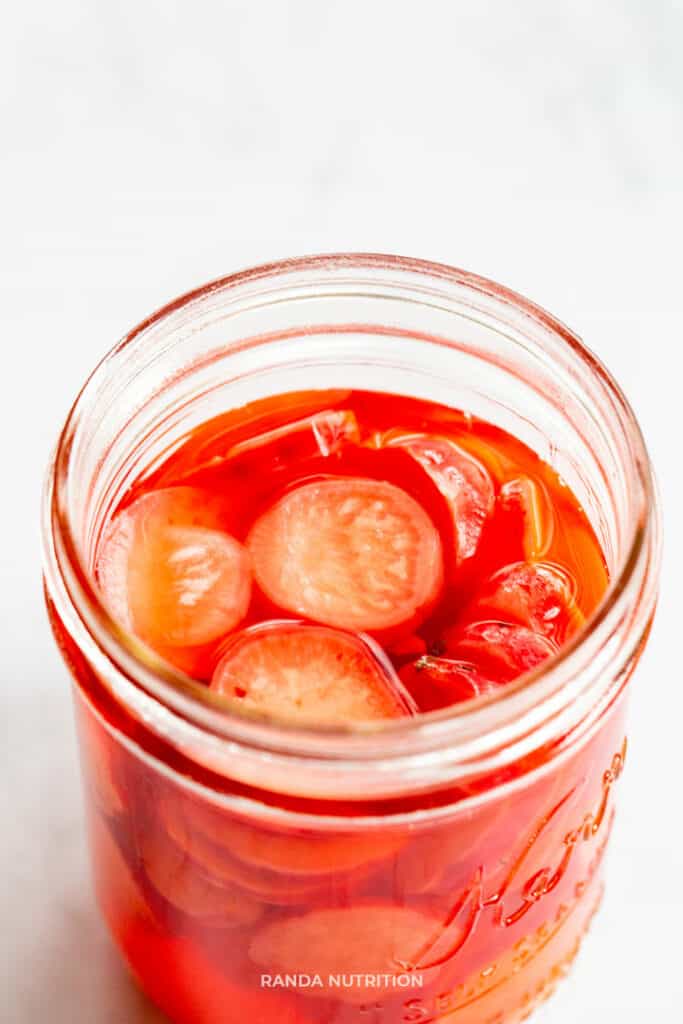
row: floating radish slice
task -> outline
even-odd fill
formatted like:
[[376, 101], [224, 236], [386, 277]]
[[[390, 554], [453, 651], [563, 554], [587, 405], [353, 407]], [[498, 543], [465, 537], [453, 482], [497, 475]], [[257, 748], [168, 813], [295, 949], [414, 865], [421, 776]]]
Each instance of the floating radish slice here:
[[265, 833], [243, 827], [234, 830], [231, 839], [230, 851], [245, 862], [280, 873], [290, 874], [302, 878], [328, 876], [332, 874], [345, 873], [386, 858], [403, 842], [402, 838], [389, 834], [385, 836], [356, 834], [325, 836], [288, 833]]
[[414, 706], [379, 649], [369, 640], [323, 627], [289, 622], [265, 623], [245, 631], [232, 639], [213, 676], [211, 688], [226, 698], [235, 706], [270, 713], [279, 718], [304, 724], [338, 724], [398, 717], [414, 713]]
[[[442, 828], [424, 836], [413, 836], [403, 856], [399, 858], [393, 874], [393, 882], [397, 890], [405, 899], [405, 895], [432, 895], [439, 890], [443, 879], [447, 872], [461, 868], [461, 873], [474, 870], [468, 857], [473, 843], [466, 831], [462, 836], [459, 829], [454, 827], [449, 830]], [[457, 891], [450, 880], [445, 887], [452, 892]]]
[[475, 610], [479, 613], [484, 612], [489, 617], [519, 623], [560, 643], [581, 625], [583, 617], [575, 602], [576, 584], [569, 572], [554, 563], [546, 562], [519, 562], [505, 567], [491, 577], [476, 601]]
[[[457, 941], [439, 918], [399, 906], [373, 904], [354, 907], [314, 910], [303, 915], [277, 920], [262, 927], [251, 942], [250, 955], [256, 965], [273, 973], [318, 975], [323, 986], [304, 989], [306, 994], [317, 998], [333, 995], [335, 999], [351, 1004], [366, 1003], [371, 997], [364, 979], [368, 975], [376, 976], [372, 992], [376, 996], [384, 991], [392, 991], [391, 977], [430, 966], [440, 958], [445, 958]], [[336, 975], [357, 975], [357, 984], [337, 986], [331, 980]]]
[[217, 859], [226, 853], [258, 871], [277, 874], [279, 881], [286, 877], [291, 885], [317, 884], [331, 874], [346, 873], [387, 858], [404, 844], [404, 835], [387, 829], [372, 833], [336, 831], [329, 835], [321, 834], [320, 830], [304, 830], [266, 829], [262, 823], [251, 823], [230, 813], [178, 797], [160, 801], [160, 814], [169, 833], [190, 855], [208, 864], [208, 842], [213, 848]]
[[251, 592], [251, 574], [248, 553], [236, 540], [220, 529], [220, 508], [197, 489], [180, 487], [151, 492], [137, 500], [114, 519], [103, 541], [97, 566], [97, 576], [112, 614], [125, 626], [155, 648], [196, 646], [215, 641], [235, 627], [246, 614]]
[[445, 708], [478, 697], [495, 689], [496, 683], [488, 678], [471, 662], [438, 657], [425, 656], [401, 669], [399, 674], [402, 681], [422, 712], [426, 712]]
[[[233, 886], [245, 892], [247, 899], [255, 899], [261, 903], [276, 906], [309, 905], [313, 900], [329, 897], [330, 884], [339, 869], [328, 860], [329, 873], [325, 875], [321, 871], [302, 874], [286, 870], [281, 849], [274, 848], [269, 866], [265, 853], [259, 862], [249, 863], [240, 856], [239, 841], [233, 850], [232, 837], [225, 828], [218, 834], [208, 835], [200, 826], [206, 827], [208, 821], [198, 814], [185, 814], [186, 808], [175, 800], [160, 803], [160, 816], [169, 835], [203, 873], [219, 885]], [[311, 861], [316, 855], [312, 851]]]
[[404, 447], [420, 462], [450, 506], [457, 539], [457, 561], [461, 562], [475, 554], [485, 522], [493, 510], [495, 495], [492, 480], [484, 466], [452, 441], [427, 435], [414, 435], [390, 440], [389, 444]]
[[252, 557], [256, 579], [268, 598], [283, 609], [332, 626], [354, 630], [374, 631], [392, 628], [425, 613], [437, 597], [443, 580], [443, 560], [439, 534], [426, 512], [408, 493], [390, 483], [358, 477], [322, 479], [291, 490], [255, 522], [246, 543]]
[[182, 912], [194, 918], [209, 919], [215, 926], [232, 927], [253, 923], [260, 917], [262, 910], [258, 902], [232, 885], [218, 884], [202, 873], [182, 848], [173, 843], [165, 834], [147, 831], [139, 840], [139, 855], [147, 877], [156, 891], [168, 902]]
[[471, 624], [463, 630], [458, 641], [453, 648], [449, 648], [456, 657], [467, 658], [499, 682], [507, 682], [534, 668], [557, 653], [558, 648], [549, 638], [522, 625], [492, 621], [483, 621]]
[[505, 482], [500, 491], [500, 501], [503, 508], [519, 515], [522, 523], [522, 543], [525, 557], [530, 561], [542, 558], [548, 551], [552, 542], [554, 531], [554, 516], [552, 506], [544, 486], [539, 482], [527, 476], [521, 476]]
[[[437, 914], [446, 916], [454, 900], [466, 893], [471, 884], [478, 876], [481, 866], [485, 865], [487, 883], [494, 867], [507, 850], [509, 842], [507, 835], [501, 836], [509, 809], [497, 802], [461, 810], [447, 821], [438, 822], [423, 830], [414, 831], [397, 861], [393, 877], [395, 890], [405, 895], [424, 895]], [[496, 891], [489, 886], [490, 893]]]
[[144, 552], [137, 551], [129, 564], [128, 588], [133, 624], [139, 634], [153, 642], [175, 646], [195, 646], [217, 639], [235, 627], [245, 615], [249, 604], [251, 586], [249, 560], [244, 548], [229, 535], [198, 527], [168, 527], [161, 531], [148, 534], [144, 541]]
[[227, 831], [227, 823], [222, 816], [175, 795], [161, 798], [158, 804], [159, 818], [171, 839], [203, 873], [220, 885], [235, 886], [260, 902], [286, 906], [305, 902], [313, 898], [321, 888], [319, 879], [314, 877], [297, 878], [249, 864], [232, 855], [231, 833]]
[[192, 838], [187, 848], [192, 860], [210, 879], [214, 879], [218, 885], [235, 887], [244, 892], [247, 902], [253, 900], [275, 906], [289, 906], [308, 903], [320, 896], [324, 896], [329, 890], [325, 888], [325, 881], [312, 877], [300, 878], [252, 867], [245, 862], [231, 856], [200, 833]]

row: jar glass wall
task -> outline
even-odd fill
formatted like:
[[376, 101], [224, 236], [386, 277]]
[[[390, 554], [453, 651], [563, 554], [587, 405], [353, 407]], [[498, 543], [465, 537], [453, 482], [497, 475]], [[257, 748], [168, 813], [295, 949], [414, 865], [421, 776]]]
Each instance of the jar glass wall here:
[[[572, 961], [602, 891], [601, 865], [625, 754], [624, 709], [627, 683], [648, 632], [655, 604], [659, 553], [657, 512], [648, 460], [635, 420], [616, 385], [570, 332], [542, 310], [497, 285], [450, 268], [390, 257], [346, 255], [296, 260], [235, 275], [183, 297], [143, 323], [108, 356], [85, 386], [66, 424], [48, 480], [45, 508], [46, 591], [53, 628], [73, 674], [98, 898], [117, 942], [148, 994], [176, 1021], [260, 1019], [294, 1021], [518, 1021], [553, 989]], [[100, 532], [128, 486], [174, 450], [190, 430], [217, 414], [281, 392], [331, 387], [389, 391], [468, 410], [517, 436], [551, 464], [577, 495], [603, 547], [613, 583], [601, 606], [556, 659], [497, 694], [457, 709], [365, 729], [301, 729], [228, 712], [205, 688], [174, 671], [110, 619], [91, 581]], [[276, 981], [285, 976], [299, 980], [287, 988]]]

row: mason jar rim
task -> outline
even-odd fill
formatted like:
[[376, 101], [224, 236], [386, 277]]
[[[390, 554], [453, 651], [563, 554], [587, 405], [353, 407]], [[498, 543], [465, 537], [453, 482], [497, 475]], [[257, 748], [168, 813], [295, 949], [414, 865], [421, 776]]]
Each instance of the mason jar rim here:
[[[218, 746], [226, 744], [272, 758], [279, 765], [295, 759], [323, 769], [330, 780], [341, 766], [361, 780], [364, 769], [403, 771], [408, 788], [423, 785], [426, 777], [445, 778], [436, 768], [446, 750], [450, 775], [506, 764], [534, 742], [559, 735], [580, 705], [587, 715], [606, 696], [610, 678], [619, 675], [614, 662], [624, 655], [623, 644], [607, 644], [629, 607], [638, 606], [637, 639], [645, 633], [654, 608], [660, 548], [657, 496], [645, 443], [630, 405], [605, 367], [572, 332], [548, 312], [513, 291], [477, 275], [439, 263], [382, 254], [344, 253], [310, 256], [261, 265], [213, 281], [171, 301], [128, 333], [102, 360], [84, 384], [69, 413], [48, 470], [43, 503], [44, 566], [47, 589], [69, 633], [124, 706], [142, 702], [148, 714], [160, 713], [166, 735], [183, 729]], [[494, 305], [539, 323], [563, 343], [569, 356], [598, 378], [627, 437], [630, 465], [626, 468], [640, 495], [626, 552], [603, 599], [581, 629], [552, 659], [508, 686], [467, 704], [410, 718], [360, 726], [308, 727], [279, 722], [265, 715], [231, 711], [213, 692], [167, 664], [111, 618], [81, 557], [74, 524], [70, 520], [67, 490], [75, 438], [101, 378], [115, 372], [117, 359], [146, 329], [212, 293], [234, 290], [242, 285], [316, 270], [362, 272], [389, 271], [408, 281], [416, 277], [484, 296]], [[600, 652], [612, 652], [600, 661]]]

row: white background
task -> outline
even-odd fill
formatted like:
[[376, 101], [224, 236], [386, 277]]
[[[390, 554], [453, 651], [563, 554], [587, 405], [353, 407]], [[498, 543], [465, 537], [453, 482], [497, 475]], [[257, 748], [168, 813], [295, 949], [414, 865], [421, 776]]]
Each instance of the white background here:
[[660, 617], [636, 681], [631, 711], [630, 766], [620, 786], [621, 812], [610, 855], [608, 896], [572, 979], [540, 1018], [559, 1024], [670, 1022], [683, 1001], [681, 922], [683, 911], [683, 832], [681, 826], [681, 622], [675, 591], [683, 572], [681, 532], [683, 136], [683, 6], [664, 0], [536, 2], [262, 2], [199, 3], [49, 0], [12, 4], [3, 14], [0, 44], [0, 172], [2, 527], [0, 606], [3, 702], [0, 752], [2, 883], [8, 897], [0, 919], [2, 1019], [23, 1024], [137, 1024], [154, 1019], [120, 969], [92, 905], [82, 835], [80, 795], [67, 678], [48, 634], [40, 597], [38, 514], [41, 475], [60, 422], [87, 371], [124, 331], [171, 296], [212, 277], [274, 257], [347, 248], [395, 252], [453, 263], [498, 279], [547, 306], [579, 332], [619, 378], [641, 418], [663, 486], [667, 533]]

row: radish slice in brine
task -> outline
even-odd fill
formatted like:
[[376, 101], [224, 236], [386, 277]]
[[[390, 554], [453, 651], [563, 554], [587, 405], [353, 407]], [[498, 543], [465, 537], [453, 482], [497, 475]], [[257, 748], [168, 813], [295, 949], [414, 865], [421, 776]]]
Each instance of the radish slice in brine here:
[[179, 647], [200, 645], [215, 641], [237, 626], [246, 613], [251, 595], [251, 570], [249, 557], [244, 547], [220, 528], [221, 516], [215, 501], [207, 500], [202, 492], [188, 487], [177, 487], [148, 493], [133, 503], [113, 520], [103, 540], [97, 566], [97, 577], [112, 615], [152, 647]]
[[469, 625], [463, 630], [454, 646], [449, 646], [449, 654], [456, 658], [469, 659], [482, 671], [498, 682], [507, 682], [533, 669], [558, 652], [558, 646], [546, 636], [519, 624], [491, 621], [480, 621]]
[[[259, 968], [281, 975], [313, 974], [321, 978], [321, 986], [306, 988], [306, 995], [321, 998], [330, 997], [351, 1004], [369, 1003], [369, 997], [365, 979], [373, 976], [373, 1003], [380, 996], [397, 992], [391, 983], [395, 975], [421, 970], [429, 982], [435, 979], [438, 967], [457, 951], [468, 934], [467, 925], [458, 920], [444, 921], [445, 912], [435, 915], [397, 905], [370, 903], [356, 906], [315, 909], [296, 916], [268, 921], [258, 930], [249, 947], [250, 958]], [[342, 975], [350, 981], [339, 987], [334, 980], [334, 975]]]
[[236, 815], [231, 811], [207, 805], [190, 797], [181, 798], [173, 792], [157, 801], [159, 815], [170, 835], [187, 853], [190, 858], [197, 861], [212, 875], [229, 878], [242, 876], [256, 888], [260, 883], [265, 893], [271, 885], [274, 896], [282, 897], [288, 885], [293, 898], [285, 902], [296, 902], [306, 890], [329, 882], [332, 875], [347, 875], [383, 861], [403, 846], [406, 834], [401, 830], [385, 829], [380, 832], [360, 833], [340, 827], [327, 835], [314, 828], [293, 824], [290, 828], [272, 826]]
[[388, 482], [359, 477], [329, 477], [300, 486], [286, 494], [256, 521], [247, 539], [257, 582], [268, 598], [280, 608], [321, 623], [355, 631], [382, 631], [425, 616], [437, 599], [443, 580], [443, 558], [439, 533], [426, 511], [409, 493]]
[[495, 498], [494, 486], [489, 473], [479, 461], [450, 440], [426, 435], [417, 435], [398, 437], [389, 441], [390, 445], [405, 447], [424, 468], [450, 506], [457, 540], [457, 563], [471, 557], [476, 553], [485, 522], [493, 510]]
[[198, 864], [189, 859], [185, 850], [175, 845], [168, 836], [146, 829], [137, 839], [137, 854], [148, 880], [156, 891], [169, 903], [188, 916], [225, 927], [233, 927], [252, 924], [261, 916], [262, 908], [258, 902], [236, 887], [212, 879], [198, 869]]
[[499, 570], [489, 579], [476, 599], [473, 611], [480, 613], [477, 617], [516, 622], [561, 644], [582, 625], [584, 618], [575, 601], [577, 588], [576, 581], [568, 570], [552, 562], [516, 562]]
[[426, 655], [402, 667], [399, 673], [401, 679], [423, 713], [442, 709], [491, 693], [496, 687], [496, 682], [485, 675], [475, 665], [467, 661]]
[[554, 532], [554, 515], [552, 505], [543, 484], [527, 476], [520, 476], [506, 482], [500, 489], [500, 503], [503, 508], [518, 515], [522, 525], [522, 544], [525, 558], [531, 561], [542, 558], [548, 551], [552, 543]]
[[295, 622], [272, 622], [253, 627], [233, 637], [213, 676], [210, 689], [227, 698], [233, 706], [264, 712], [295, 723], [341, 725], [346, 723], [399, 717], [414, 714], [417, 709], [378, 646], [372, 640], [324, 627]]

